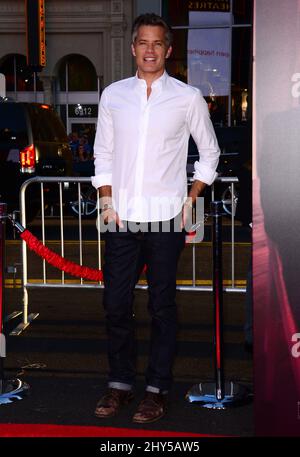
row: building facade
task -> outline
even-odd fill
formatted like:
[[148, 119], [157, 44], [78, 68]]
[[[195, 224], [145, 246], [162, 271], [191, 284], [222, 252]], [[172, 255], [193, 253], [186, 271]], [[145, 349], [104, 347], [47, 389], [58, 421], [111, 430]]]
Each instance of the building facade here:
[[103, 88], [114, 81], [131, 76], [135, 72], [130, 50], [131, 26], [133, 18], [145, 7], [145, 2], [132, 0], [45, 0], [46, 38], [46, 65], [40, 73], [31, 73], [26, 64], [26, 31], [25, 0], [0, 0], [0, 73], [4, 73], [6, 80], [6, 95], [16, 101], [33, 101], [55, 105], [66, 125], [68, 132], [85, 128], [94, 128], [97, 118], [99, 97]]
[[[210, 90], [205, 94], [215, 125], [223, 127], [240, 125], [251, 119], [252, 81], [251, 54], [252, 32], [252, 0], [216, 0], [214, 2], [175, 0], [45, 0], [46, 38], [46, 65], [40, 73], [34, 73], [28, 69], [26, 62], [26, 27], [25, 0], [0, 0], [0, 72], [6, 77], [6, 95], [15, 101], [35, 101], [54, 105], [65, 123], [67, 131], [94, 130], [98, 113], [98, 102], [102, 89], [112, 82], [133, 75], [135, 70], [130, 48], [132, 21], [137, 15], [148, 11], [162, 14], [174, 28], [174, 49], [167, 68], [170, 74], [203, 90], [209, 84]], [[214, 53], [215, 60], [209, 58]], [[211, 41], [215, 41], [214, 49]]]

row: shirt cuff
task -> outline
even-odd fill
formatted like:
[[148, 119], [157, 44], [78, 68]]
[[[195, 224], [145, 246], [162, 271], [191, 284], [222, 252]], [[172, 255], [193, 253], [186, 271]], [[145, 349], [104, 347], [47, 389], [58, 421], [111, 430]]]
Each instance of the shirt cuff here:
[[214, 182], [218, 175], [218, 173], [214, 170], [216, 169], [212, 169], [208, 166], [202, 164], [197, 167], [196, 163], [200, 164], [197, 161], [195, 164], [195, 168], [194, 177], [193, 175], [194, 180], [198, 180], [205, 183], [205, 184], [210, 185]]
[[112, 184], [112, 174], [110, 173], [106, 174], [104, 174], [93, 176], [91, 178], [92, 185], [97, 189], [100, 187], [105, 186], [111, 186]]

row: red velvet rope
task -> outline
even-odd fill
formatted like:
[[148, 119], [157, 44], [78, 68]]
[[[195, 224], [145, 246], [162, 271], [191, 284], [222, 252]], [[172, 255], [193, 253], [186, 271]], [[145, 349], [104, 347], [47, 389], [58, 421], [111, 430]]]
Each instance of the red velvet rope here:
[[36, 254], [45, 259], [48, 263], [57, 268], [71, 275], [82, 278], [87, 279], [94, 281], [103, 281], [103, 271], [79, 265], [64, 258], [58, 254], [54, 252], [42, 244], [31, 232], [26, 229], [26, 230], [20, 233], [20, 237], [25, 241], [28, 246], [30, 250], [34, 251]]

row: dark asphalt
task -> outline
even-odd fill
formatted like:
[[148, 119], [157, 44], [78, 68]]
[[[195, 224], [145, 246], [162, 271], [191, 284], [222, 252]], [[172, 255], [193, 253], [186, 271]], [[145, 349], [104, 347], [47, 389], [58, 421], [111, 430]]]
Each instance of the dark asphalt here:
[[[211, 294], [179, 292], [177, 297], [179, 318], [178, 353], [174, 368], [174, 384], [170, 397], [168, 414], [159, 422], [142, 426], [131, 423], [131, 419], [138, 402], [143, 396], [143, 375], [146, 365], [149, 337], [149, 319], [147, 313], [147, 292], [136, 291], [135, 309], [137, 328], [137, 340], [138, 348], [136, 396], [134, 401], [115, 418], [106, 420], [97, 419], [93, 414], [96, 403], [105, 388], [107, 365], [105, 346], [104, 314], [101, 305], [102, 291], [76, 290], [64, 292], [57, 290], [34, 290], [29, 292], [30, 312], [40, 312], [39, 316], [19, 337], [7, 337], [6, 377], [11, 378], [17, 376], [30, 384], [30, 395], [23, 400], [0, 406], [0, 423], [45, 423], [71, 425], [94, 425], [156, 430], [164, 430], [235, 436], [253, 436], [253, 402], [222, 411], [205, 409], [198, 404], [185, 401], [186, 391], [196, 383], [214, 380], [212, 306]], [[224, 295], [225, 379], [244, 384], [252, 390], [252, 358], [244, 349], [243, 325], [244, 321], [244, 294]], [[6, 313], [21, 309], [21, 289], [5, 289]], [[5, 327], [7, 332], [17, 323], [11, 323]]]

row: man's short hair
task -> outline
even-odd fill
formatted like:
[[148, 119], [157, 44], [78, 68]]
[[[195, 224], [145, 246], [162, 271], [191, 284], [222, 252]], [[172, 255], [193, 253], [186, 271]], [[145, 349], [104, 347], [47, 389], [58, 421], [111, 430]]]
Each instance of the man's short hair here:
[[134, 43], [136, 39], [138, 32], [139, 27], [144, 26], [159, 26], [163, 28], [165, 32], [165, 39], [167, 47], [171, 46], [173, 39], [173, 35], [171, 27], [165, 22], [163, 18], [159, 16], [154, 13], [147, 13], [141, 15], [136, 18], [133, 24], [132, 29], [132, 43]]

